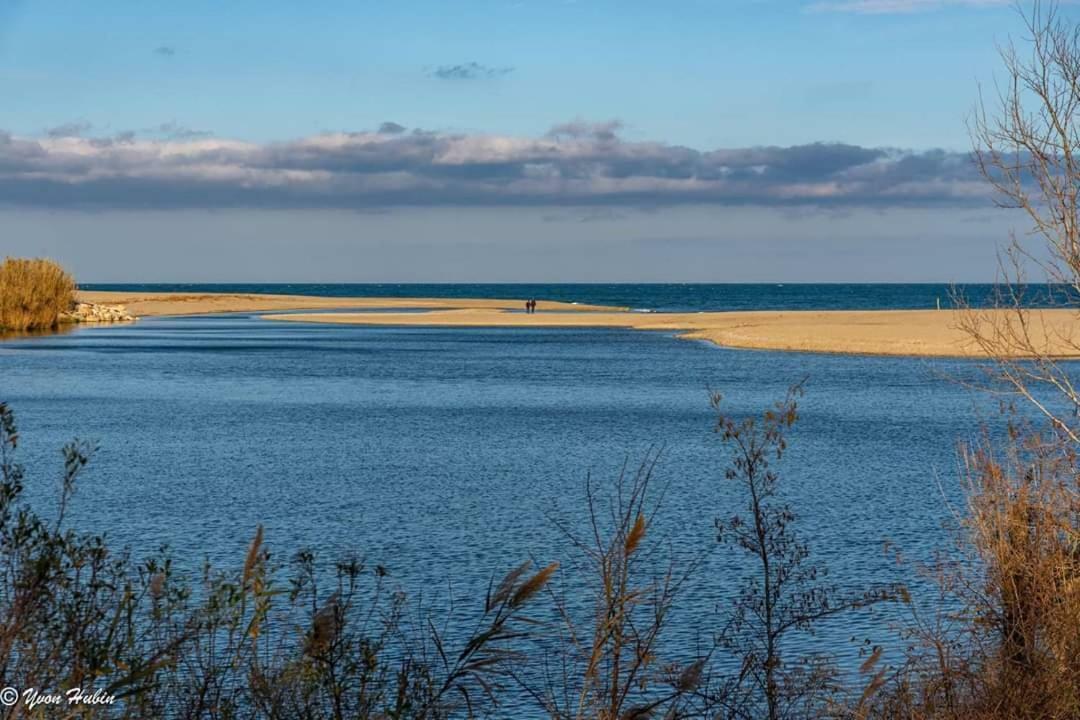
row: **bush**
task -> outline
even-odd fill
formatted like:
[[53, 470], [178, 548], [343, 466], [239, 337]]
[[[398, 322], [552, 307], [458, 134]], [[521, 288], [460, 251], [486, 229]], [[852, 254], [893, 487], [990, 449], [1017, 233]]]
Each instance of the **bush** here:
[[1014, 424], [1009, 442], [984, 440], [964, 453], [967, 480], [967, 512], [960, 518], [960, 552], [948, 555], [935, 568], [942, 599], [928, 622], [916, 617], [909, 634], [908, 662], [892, 686], [882, 693], [871, 716], [875, 720], [1028, 720], [1080, 717], [1080, 509], [1077, 492], [1078, 464], [1073, 448], [1052, 435]]
[[54, 261], [42, 258], [26, 259], [7, 257], [0, 266], [0, 328], [18, 331], [38, 329], [53, 329], [59, 325], [61, 313], [69, 311], [74, 301], [75, 283], [71, 275]]

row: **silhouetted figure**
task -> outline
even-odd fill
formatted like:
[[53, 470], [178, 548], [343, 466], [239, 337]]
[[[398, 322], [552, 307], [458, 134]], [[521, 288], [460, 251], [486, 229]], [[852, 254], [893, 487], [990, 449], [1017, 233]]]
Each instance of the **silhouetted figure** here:
[[537, 304], [535, 299], [531, 299], [529, 302], [530, 306], [530, 313], [535, 314], [536, 308], [536, 304]]
[[531, 314], [531, 300], [527, 300], [525, 304], [525, 309], [527, 314]]

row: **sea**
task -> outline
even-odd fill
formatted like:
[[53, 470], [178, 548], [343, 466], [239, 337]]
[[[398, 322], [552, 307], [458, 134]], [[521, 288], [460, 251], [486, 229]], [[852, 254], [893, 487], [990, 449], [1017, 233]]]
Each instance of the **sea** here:
[[[465, 616], [493, 580], [525, 560], [562, 563], [558, 586], [583, 609], [592, 601], [587, 562], [564, 531], [588, 531], [587, 487], [602, 508], [620, 477], [655, 459], [651, 499], [657, 519], [648, 543], [665, 563], [700, 566], [678, 597], [665, 647], [684, 655], [713, 637], [752, 566], [741, 552], [717, 542], [716, 521], [746, 512], [746, 495], [725, 474], [732, 454], [715, 431], [717, 415], [709, 398], [719, 392], [721, 410], [739, 418], [761, 414], [798, 382], [805, 390], [786, 456], [778, 464], [780, 501], [790, 505], [811, 561], [828, 569], [827, 582], [845, 591], [901, 581], [919, 585], [936, 553], [951, 548], [963, 499], [958, 447], [1000, 427], [997, 401], [972, 388], [984, 376], [976, 361], [850, 356], [727, 349], [661, 332], [614, 329], [368, 327], [272, 322], [252, 313], [146, 319], [130, 325], [80, 327], [68, 333], [0, 340], [0, 399], [15, 409], [21, 433], [20, 458], [28, 470], [28, 500], [47, 512], [57, 496], [63, 443], [78, 437], [98, 446], [69, 511], [72, 525], [141, 556], [167, 545], [182, 570], [196, 575], [204, 560], [219, 568], [239, 568], [258, 525], [264, 526], [267, 544], [284, 563], [302, 548], [328, 563], [352, 553], [387, 569], [391, 583], [410, 597], [440, 604], [448, 597]], [[948, 307], [959, 292], [978, 305], [994, 295], [992, 286], [896, 285], [448, 285], [85, 285], [94, 290], [285, 293], [334, 296], [526, 298], [624, 306], [652, 312], [763, 309], [883, 309]], [[899, 606], [877, 613], [853, 614], [800, 641], [806, 651], [829, 650], [847, 667], [857, 667], [867, 643], [901, 649], [899, 630], [911, 608]], [[936, 593], [926, 586], [914, 593], [924, 612], [935, 612]]]
[[[81, 286], [87, 290], [186, 292], [272, 293], [339, 297], [521, 298], [627, 307], [641, 311], [673, 312], [767, 310], [923, 309], [952, 306], [959, 302], [977, 306], [989, 303], [1002, 288], [989, 284], [782, 284], [770, 283], [714, 284], [405, 284], [220, 283], [207, 284], [89, 284]], [[1065, 286], [1056, 286], [1049, 293], [1045, 286], [1031, 288], [1027, 302], [1041, 305], [1043, 298], [1070, 292]]]

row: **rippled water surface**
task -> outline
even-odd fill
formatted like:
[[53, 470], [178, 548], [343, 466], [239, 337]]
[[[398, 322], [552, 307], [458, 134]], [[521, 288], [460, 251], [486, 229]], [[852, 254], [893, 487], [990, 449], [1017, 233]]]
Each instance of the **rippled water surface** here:
[[[392, 577], [409, 591], [434, 593], [452, 579], [456, 591], [485, 587], [489, 578], [526, 558], [567, 560], [569, 553], [551, 518], [581, 521], [584, 478], [609, 479], [656, 447], [663, 447], [656, 477], [669, 484], [659, 527], [678, 557], [692, 557], [715, 547], [713, 520], [739, 509], [723, 473], [726, 455], [713, 432], [707, 390], [721, 390], [734, 413], [755, 412], [780, 397], [788, 384], [807, 376], [803, 418], [793, 433], [782, 486], [799, 515], [798, 527], [838, 583], [897, 580], [898, 570], [881, 545], [889, 539], [913, 559], [924, 558], [945, 539], [946, 500], [957, 498], [955, 442], [974, 434], [979, 418], [973, 394], [949, 378], [969, 376], [973, 368], [960, 362], [735, 351], [657, 333], [618, 330], [369, 328], [269, 322], [250, 315], [141, 320], [136, 325], [78, 329], [70, 334], [0, 341], [0, 397], [14, 405], [22, 430], [21, 457], [30, 470], [30, 494], [41, 503], [55, 496], [60, 444], [74, 436], [95, 440], [101, 447], [80, 487], [73, 521], [82, 529], [100, 531], [140, 552], [168, 543], [191, 568], [205, 556], [217, 563], [238, 564], [257, 524], [264, 523], [269, 544], [283, 555], [305, 546], [331, 556], [354, 550], [391, 568]], [[711, 628], [717, 607], [734, 589], [742, 567], [729, 552], [713, 550], [679, 608], [675, 635], [688, 640]], [[860, 632], [884, 640], [884, 624], [840, 625], [817, 642], [836, 643]]]

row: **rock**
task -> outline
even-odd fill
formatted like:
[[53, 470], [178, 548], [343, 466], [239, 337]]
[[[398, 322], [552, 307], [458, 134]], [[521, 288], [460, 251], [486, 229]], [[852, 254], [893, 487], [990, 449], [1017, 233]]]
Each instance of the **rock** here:
[[99, 323], [130, 322], [136, 320], [134, 316], [128, 314], [124, 305], [111, 305], [79, 302], [70, 311], [61, 316], [61, 321], [76, 323]]

